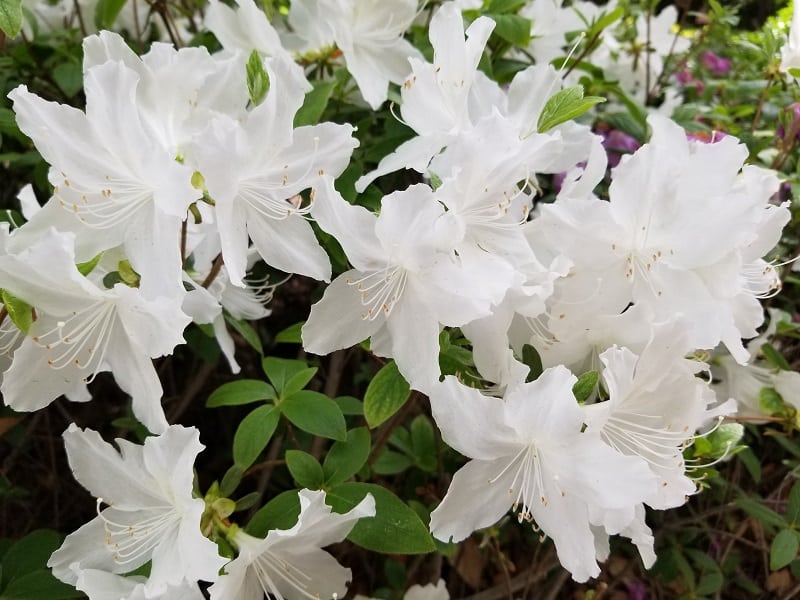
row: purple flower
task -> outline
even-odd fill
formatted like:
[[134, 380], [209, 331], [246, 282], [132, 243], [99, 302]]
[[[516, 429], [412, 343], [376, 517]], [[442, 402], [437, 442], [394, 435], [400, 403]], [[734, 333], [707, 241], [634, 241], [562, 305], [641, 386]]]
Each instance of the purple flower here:
[[700, 60], [703, 65], [715, 75], [725, 75], [731, 70], [731, 59], [722, 57], [709, 50], [702, 53], [700, 57]]
[[617, 129], [611, 129], [605, 132], [600, 132], [604, 139], [603, 142], [608, 158], [609, 167], [613, 168], [617, 166], [623, 154], [635, 152], [641, 145], [635, 138]]
[[704, 143], [716, 143], [728, 135], [722, 131], [714, 130], [712, 131], [686, 131], [686, 137], [691, 141], [696, 141]]
[[[791, 104], [784, 109], [786, 113], [792, 113], [792, 120], [789, 129], [797, 131], [796, 136], [800, 140], [800, 103], [796, 102]], [[786, 137], [786, 130], [783, 124], [779, 124], [776, 133], [778, 137], [782, 139]]]

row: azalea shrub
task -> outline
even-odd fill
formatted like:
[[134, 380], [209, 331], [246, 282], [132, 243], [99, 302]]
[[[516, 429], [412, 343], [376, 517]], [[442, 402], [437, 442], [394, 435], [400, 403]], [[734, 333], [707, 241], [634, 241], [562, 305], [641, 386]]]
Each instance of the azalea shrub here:
[[[792, 434], [800, 425], [797, 187], [800, 182], [800, 3], [759, 14], [757, 2], [733, 8], [715, 2], [508, 0], [311, 0], [277, 1], [0, 0], [4, 203], [0, 235], [1, 443], [10, 450], [0, 480], [5, 512], [29, 515], [1, 546], [0, 597], [117, 599], [412, 598], [557, 596], [740, 597], [796, 591], [800, 577], [800, 446]], [[45, 443], [55, 511], [37, 509], [37, 478], [21, 474]]]

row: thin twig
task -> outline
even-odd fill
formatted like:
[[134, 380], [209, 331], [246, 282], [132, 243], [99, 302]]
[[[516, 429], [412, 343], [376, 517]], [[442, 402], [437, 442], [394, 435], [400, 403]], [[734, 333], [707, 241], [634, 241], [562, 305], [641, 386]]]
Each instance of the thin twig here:
[[201, 285], [204, 288], [208, 288], [217, 276], [219, 273], [223, 264], [223, 259], [221, 254], [218, 255], [213, 264], [211, 269]]

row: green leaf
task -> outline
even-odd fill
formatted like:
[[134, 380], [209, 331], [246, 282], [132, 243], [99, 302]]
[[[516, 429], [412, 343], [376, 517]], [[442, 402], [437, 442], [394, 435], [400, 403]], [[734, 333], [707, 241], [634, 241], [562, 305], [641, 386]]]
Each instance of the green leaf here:
[[732, 452], [740, 442], [744, 435], [744, 426], [739, 423], [724, 423], [719, 426], [705, 438], [711, 443], [711, 450], [705, 455], [712, 459], [717, 459]]
[[326, 454], [323, 464], [324, 475], [326, 484], [335, 485], [344, 482], [358, 472], [368, 459], [371, 448], [371, 437], [367, 428], [359, 427], [348, 431], [346, 441], [336, 441]]
[[287, 466], [298, 487], [316, 490], [322, 486], [325, 478], [323, 473], [323, 469], [319, 462], [310, 454], [300, 450], [286, 450], [285, 457]]
[[603, 98], [592, 96], [584, 97], [584, 90], [582, 85], [576, 85], [561, 90], [548, 99], [539, 117], [537, 128], [539, 133], [545, 132], [560, 124], [579, 116], [595, 105], [607, 101]]
[[72, 98], [80, 92], [83, 87], [83, 75], [82, 66], [79, 62], [70, 60], [59, 64], [53, 69], [52, 74], [54, 80], [68, 98]]
[[60, 545], [63, 538], [57, 531], [41, 529], [32, 532], [16, 542], [5, 554], [0, 565], [2, 569], [3, 581], [8, 582], [45, 567], [50, 556]]
[[376, 505], [376, 517], [360, 519], [348, 537], [350, 541], [369, 550], [389, 554], [418, 554], [431, 552], [436, 549], [427, 527], [413, 510], [387, 488], [375, 484], [352, 482], [346, 482], [333, 487], [329, 490], [326, 498], [329, 504], [338, 512], [345, 512], [351, 510], [369, 493], [373, 495]]
[[756, 519], [763, 525], [768, 525], [783, 528], [786, 526], [785, 520], [780, 515], [756, 501], [742, 495], [733, 502], [750, 516]]
[[253, 106], [258, 106], [264, 99], [270, 88], [270, 81], [269, 76], [264, 66], [263, 59], [257, 50], [253, 50], [250, 54], [246, 66], [246, 72], [247, 86], [250, 100]]
[[11, 581], [7, 587], [0, 594], [0, 600], [65, 600], [84, 597], [82, 593], [73, 587], [58, 580], [51, 574], [50, 570], [45, 568], [33, 571]]
[[496, 25], [493, 31], [494, 34], [513, 45], [523, 47], [529, 44], [531, 37], [531, 30], [532, 24], [530, 20], [519, 15], [511, 14], [487, 14], [488, 17], [495, 21]]
[[411, 459], [405, 454], [389, 450], [384, 450], [378, 457], [372, 466], [372, 470], [377, 474], [382, 475], [395, 475], [409, 468], [412, 464]]
[[263, 348], [258, 334], [248, 322], [233, 317], [229, 313], [225, 312], [224, 315], [226, 322], [232, 326], [248, 343], [253, 348], [260, 354], [263, 354]]
[[375, 428], [391, 417], [403, 406], [410, 396], [410, 386], [400, 374], [394, 361], [390, 361], [377, 373], [367, 387], [364, 399], [364, 415], [370, 428]]
[[319, 122], [337, 83], [337, 79], [330, 79], [328, 80], [316, 80], [312, 82], [313, 89], [305, 95], [304, 102], [295, 115], [294, 120], [294, 128], [309, 125], [313, 125]]
[[530, 382], [535, 380], [543, 373], [543, 367], [540, 355], [536, 349], [531, 344], [524, 344], [522, 351], [522, 362], [529, 367], [530, 370], [525, 382]]
[[253, 464], [269, 442], [277, 427], [279, 421], [280, 413], [274, 405], [263, 405], [250, 412], [241, 422], [234, 435], [233, 448], [233, 457], [236, 464], [245, 469]]
[[437, 469], [437, 462], [436, 441], [432, 423], [426, 415], [418, 415], [412, 422], [410, 426], [411, 442], [414, 453], [415, 462], [418, 467], [424, 471], [433, 472]]
[[759, 393], [759, 406], [763, 412], [769, 415], [778, 415], [784, 412], [785, 406], [782, 398], [778, 392], [772, 387], [763, 387]]
[[257, 491], [247, 494], [235, 501], [235, 511], [233, 512], [238, 512], [250, 509], [254, 506], [260, 501], [261, 497], [261, 493]]
[[302, 343], [301, 330], [305, 322], [301, 321], [283, 330], [276, 335], [274, 341], [277, 343]]
[[33, 322], [33, 309], [30, 305], [3, 289], [0, 293], [0, 298], [9, 317], [19, 330], [27, 335]]
[[299, 499], [297, 490], [288, 490], [274, 497], [264, 506], [256, 512], [246, 527], [246, 531], [251, 535], [264, 538], [271, 529], [289, 529], [296, 523], [300, 513]]
[[489, 5], [487, 10], [492, 13], [504, 13], [515, 12], [527, 3], [527, 0], [492, 0]]
[[344, 415], [363, 415], [364, 413], [363, 402], [355, 397], [349, 396], [342, 396], [334, 398], [334, 399]]
[[317, 367], [309, 367], [295, 373], [287, 380], [283, 388], [281, 395], [285, 397], [300, 391], [308, 384], [317, 372]]
[[109, 289], [113, 288], [116, 284], [124, 282], [118, 271], [113, 271], [108, 273], [103, 277], [102, 282], [105, 288]]
[[765, 358], [772, 367], [782, 370], [791, 370], [791, 367], [783, 355], [770, 343], [764, 343], [760, 349]]
[[797, 557], [800, 540], [797, 532], [789, 529], [783, 529], [777, 534], [772, 543], [770, 549], [770, 568], [773, 572], [786, 566]]
[[592, 370], [582, 374], [573, 386], [572, 390], [577, 402], [582, 403], [586, 401], [591, 395], [598, 384], [599, 379], [599, 375], [598, 371]]
[[273, 385], [280, 398], [288, 394], [284, 393], [287, 383], [294, 375], [307, 370], [308, 366], [305, 361], [272, 357], [265, 357], [262, 361], [262, 369]]
[[300, 429], [309, 433], [332, 439], [344, 441], [347, 435], [344, 417], [337, 404], [330, 398], [318, 392], [303, 390], [292, 395], [282, 401], [279, 406], [280, 410], [289, 421]]
[[22, 22], [22, 4], [21, 0], [0, 0], [0, 28], [10, 39], [15, 37], [20, 33]]
[[94, 18], [95, 26], [99, 29], [111, 29], [127, 0], [99, 0], [95, 7]]
[[253, 402], [262, 401], [276, 400], [275, 390], [267, 382], [253, 379], [241, 379], [221, 385], [210, 395], [206, 403], [206, 407], [234, 406], [248, 404]]
[[128, 260], [121, 260], [118, 264], [118, 273], [122, 280], [122, 282], [131, 287], [138, 287], [141, 278], [139, 273], [136, 271]]
[[240, 483], [245, 469], [239, 465], [234, 464], [225, 473], [219, 486], [219, 493], [223, 496], [228, 497], [234, 492]]
[[760, 460], [758, 459], [750, 448], [746, 447], [739, 452], [738, 452], [736, 456], [742, 462], [755, 483], [759, 483], [761, 479], [761, 467]]
[[81, 275], [88, 276], [98, 263], [101, 259], [104, 253], [100, 251], [100, 253], [90, 260], [85, 262], [76, 264], [76, 267]]
[[800, 524], [800, 482], [795, 482], [790, 492], [785, 517], [787, 522], [791, 525]]

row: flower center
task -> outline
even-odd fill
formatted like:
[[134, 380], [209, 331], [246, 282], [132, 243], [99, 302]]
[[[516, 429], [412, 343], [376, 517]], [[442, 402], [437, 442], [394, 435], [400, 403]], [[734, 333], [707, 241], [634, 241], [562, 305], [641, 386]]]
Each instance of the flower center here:
[[402, 295], [407, 282], [407, 270], [401, 266], [395, 266], [391, 267], [387, 265], [385, 269], [368, 272], [362, 277], [356, 280], [346, 279], [346, 283], [355, 287], [360, 292], [362, 305], [368, 309], [361, 315], [362, 319], [371, 321], [381, 314], [388, 316]]
[[[108, 503], [109, 508], [101, 511], [102, 498], [97, 498], [97, 514], [103, 521], [105, 533], [105, 544], [114, 555], [114, 561], [118, 564], [125, 565], [131, 563], [143, 564], [150, 559], [153, 549], [165, 538], [166, 530], [171, 529], [181, 519], [173, 506], [153, 507], [139, 511], [121, 511], [114, 508], [112, 503]], [[113, 510], [121, 517], [130, 516], [140, 517], [139, 521], [123, 522], [109, 518], [108, 513]]]
[[272, 595], [278, 600], [283, 600], [284, 596], [282, 595], [276, 582], [284, 582], [297, 591], [303, 597], [315, 600], [319, 600], [319, 594], [313, 594], [308, 591], [308, 586], [313, 578], [296, 566], [276, 556], [269, 551], [264, 551], [253, 561], [252, 565], [259, 583], [267, 596]]
[[54, 369], [62, 369], [73, 365], [92, 373], [97, 371], [106, 353], [113, 332], [116, 312], [116, 305], [112, 300], [101, 299], [72, 314], [66, 321], [57, 321], [54, 327], [31, 338], [35, 343], [46, 350], [48, 365]]

